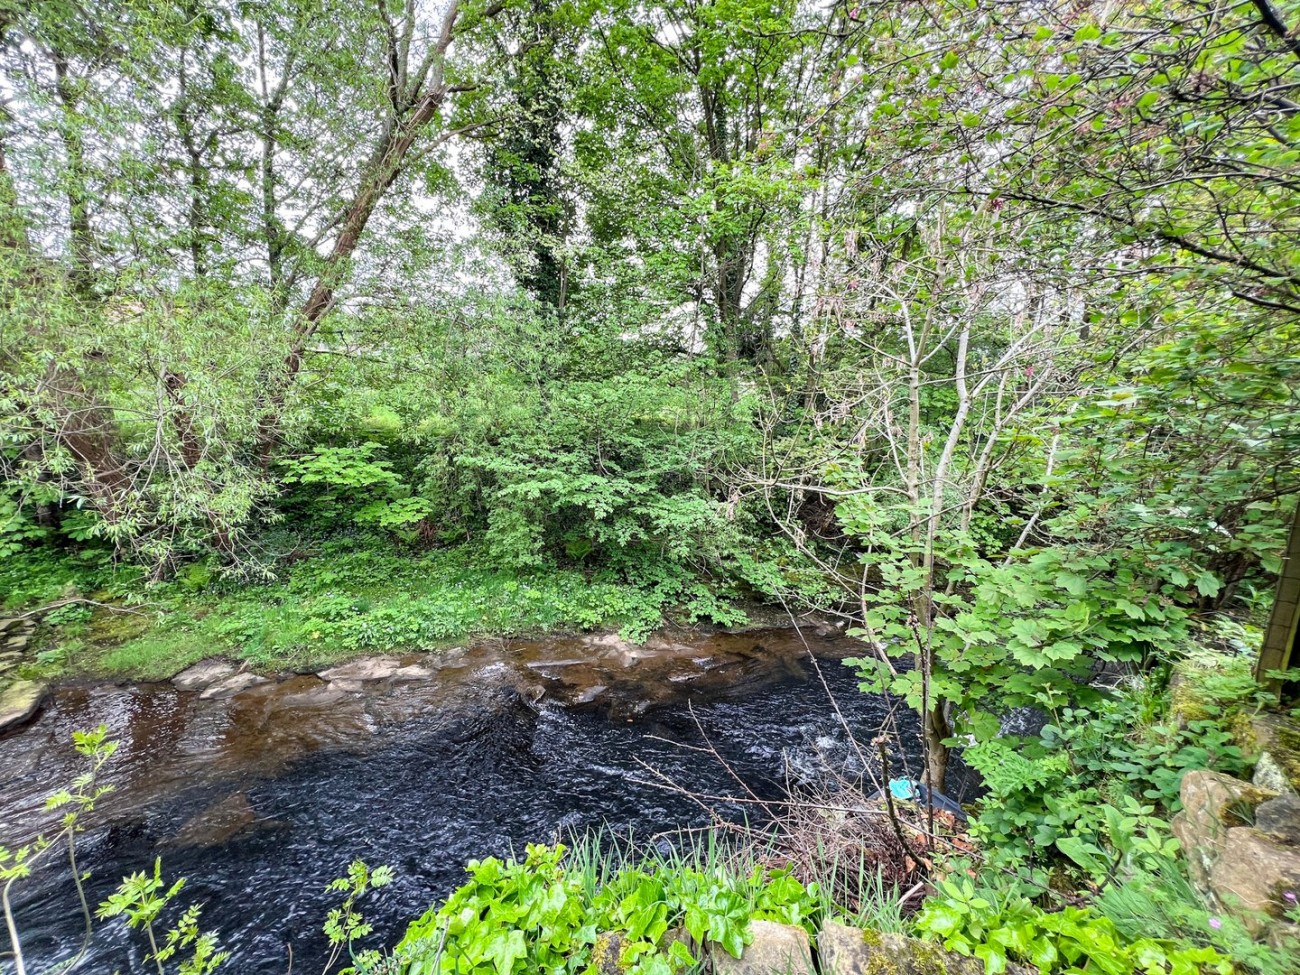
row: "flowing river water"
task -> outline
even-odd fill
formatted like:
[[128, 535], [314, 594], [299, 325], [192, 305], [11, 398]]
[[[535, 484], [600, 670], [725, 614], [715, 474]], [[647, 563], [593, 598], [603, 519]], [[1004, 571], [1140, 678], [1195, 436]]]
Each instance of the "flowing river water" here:
[[[120, 746], [103, 779], [116, 790], [100, 804], [78, 848], [93, 906], [127, 873], [148, 868], [161, 855], [166, 878], [188, 877], [183, 897], [204, 904], [203, 922], [233, 954], [224, 972], [286, 973], [291, 948], [296, 972], [319, 972], [326, 947], [319, 928], [332, 901], [323, 888], [355, 858], [396, 868], [397, 882], [363, 904], [377, 944], [393, 944], [407, 922], [462, 881], [464, 861], [599, 828], [641, 840], [708, 822], [708, 814], [686, 789], [731, 818], [762, 819], [762, 808], [724, 800], [744, 794], [735, 777], [765, 798], [833, 772], [863, 773], [852, 737], [865, 744], [888, 727], [899, 766], [917, 762], [916, 724], [898, 703], [862, 693], [842, 658], [863, 652], [863, 645], [825, 630], [782, 628], [733, 633], [685, 632], [659, 635], [642, 648], [605, 636], [490, 642], [436, 655], [364, 661], [331, 671], [257, 683], [239, 674], [183, 690], [171, 684], [69, 686], [56, 691], [33, 723], [0, 739], [0, 844], [12, 848], [51, 823], [42, 800], [80, 771], [70, 734], [105, 723]], [[81, 921], [66, 861], [54, 861], [16, 887], [16, 911], [30, 972], [70, 956], [80, 943]], [[117, 922], [98, 927], [85, 972], [139, 971], [139, 937]]]

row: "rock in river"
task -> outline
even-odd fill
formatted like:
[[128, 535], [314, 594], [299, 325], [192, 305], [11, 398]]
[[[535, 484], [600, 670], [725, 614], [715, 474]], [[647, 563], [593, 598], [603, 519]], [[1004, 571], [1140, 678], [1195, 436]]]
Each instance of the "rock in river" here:
[[211, 658], [198, 662], [174, 677], [172, 682], [174, 686], [183, 691], [201, 690], [234, 673], [236, 668], [231, 662], [217, 658]]
[[0, 731], [22, 724], [31, 718], [37, 711], [45, 695], [46, 684], [36, 681], [17, 680], [11, 683], [0, 693]]

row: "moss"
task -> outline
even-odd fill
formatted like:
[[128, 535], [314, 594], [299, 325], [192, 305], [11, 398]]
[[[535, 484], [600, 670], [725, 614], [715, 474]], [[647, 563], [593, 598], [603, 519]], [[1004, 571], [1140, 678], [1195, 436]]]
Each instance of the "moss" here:
[[154, 624], [150, 616], [135, 612], [129, 613], [98, 610], [87, 625], [84, 636], [89, 642], [106, 646], [116, 646], [143, 635]]
[[1256, 760], [1266, 751], [1282, 774], [1294, 789], [1300, 790], [1300, 723], [1279, 714], [1271, 714], [1248, 719], [1239, 727], [1234, 727], [1234, 736], [1244, 751]]
[[861, 933], [865, 943], [873, 949], [868, 955], [863, 966], [863, 975], [950, 975], [949, 955], [937, 945], [915, 939], [892, 936], [888, 941], [878, 932], [865, 928]]
[[1228, 730], [1237, 744], [1248, 758], [1252, 760], [1257, 757], [1260, 747], [1251, 716], [1245, 713], [1237, 713], [1232, 716], [1228, 724]]
[[1175, 668], [1169, 687], [1170, 693], [1170, 713], [1180, 724], [1210, 717], [1206, 703], [1201, 697], [1193, 680], [1179, 668]]
[[1227, 803], [1219, 812], [1219, 821], [1227, 827], [1252, 826], [1254, 822], [1254, 809], [1277, 795], [1273, 791], [1243, 783], [1238, 796]]
[[1269, 750], [1274, 760], [1282, 770], [1293, 787], [1300, 788], [1300, 727], [1280, 718], [1276, 725], [1273, 745]]
[[946, 956], [938, 947], [924, 942], [914, 942], [908, 942], [914, 955], [916, 975], [948, 975], [948, 968]]

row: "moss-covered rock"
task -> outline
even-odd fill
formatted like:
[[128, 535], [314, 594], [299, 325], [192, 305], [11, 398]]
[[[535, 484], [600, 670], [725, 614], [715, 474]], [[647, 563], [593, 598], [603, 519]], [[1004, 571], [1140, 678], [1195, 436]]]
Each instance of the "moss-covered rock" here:
[[[936, 945], [895, 934], [885, 934], [869, 929], [861, 929], [829, 921], [818, 934], [819, 971], [824, 975], [985, 975], [983, 961], [946, 952]], [[1006, 970], [1011, 975], [1031, 975], [1032, 969], [1011, 963]]]
[[601, 975], [620, 975], [625, 969], [621, 962], [621, 956], [624, 944], [623, 935], [617, 932], [605, 932], [598, 935], [592, 948], [591, 961], [591, 969]]
[[1284, 791], [1300, 793], [1300, 722], [1283, 715], [1269, 714], [1256, 716], [1249, 721], [1249, 733], [1243, 735], [1243, 750], [1256, 758], [1255, 784], [1280, 792]]
[[717, 975], [816, 975], [812, 959], [810, 942], [806, 931], [801, 927], [763, 920], [750, 921], [751, 940], [738, 960], [715, 944], [709, 946], [712, 971]]

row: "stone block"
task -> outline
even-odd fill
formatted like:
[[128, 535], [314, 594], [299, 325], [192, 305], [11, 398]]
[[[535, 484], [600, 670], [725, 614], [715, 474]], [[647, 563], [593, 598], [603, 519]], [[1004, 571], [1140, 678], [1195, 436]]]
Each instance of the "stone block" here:
[[804, 928], [763, 920], [750, 921], [750, 928], [753, 938], [738, 960], [715, 943], [708, 946], [714, 975], [816, 975], [812, 959], [810, 941]]

